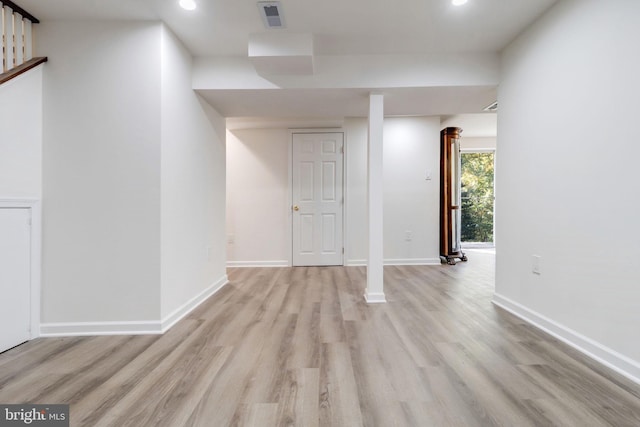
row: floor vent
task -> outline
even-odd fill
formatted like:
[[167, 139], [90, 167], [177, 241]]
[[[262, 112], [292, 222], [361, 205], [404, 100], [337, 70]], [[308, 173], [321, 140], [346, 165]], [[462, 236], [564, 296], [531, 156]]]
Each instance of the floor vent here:
[[264, 24], [266, 28], [285, 28], [284, 19], [282, 13], [282, 9], [281, 5], [279, 1], [266, 1], [262, 2], [258, 2], [258, 6]]

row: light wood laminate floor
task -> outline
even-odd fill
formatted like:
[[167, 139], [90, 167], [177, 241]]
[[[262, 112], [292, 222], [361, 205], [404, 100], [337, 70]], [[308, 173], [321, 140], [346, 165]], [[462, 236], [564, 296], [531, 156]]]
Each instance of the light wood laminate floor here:
[[365, 269], [360, 267], [230, 269], [230, 284], [162, 336], [127, 336], [37, 339], [0, 355], [0, 403], [69, 403], [72, 426], [356, 426], [640, 426], [640, 387], [583, 356], [567, 346], [491, 304], [493, 288], [493, 256], [474, 252], [468, 262], [452, 266], [385, 267], [385, 288], [388, 304], [368, 305], [364, 303]]

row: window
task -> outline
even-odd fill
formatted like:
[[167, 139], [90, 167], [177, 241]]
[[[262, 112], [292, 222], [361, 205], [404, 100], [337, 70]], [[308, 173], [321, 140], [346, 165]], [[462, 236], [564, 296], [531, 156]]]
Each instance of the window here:
[[461, 242], [493, 244], [494, 216], [494, 151], [489, 152], [462, 152], [461, 161], [462, 210], [461, 215]]

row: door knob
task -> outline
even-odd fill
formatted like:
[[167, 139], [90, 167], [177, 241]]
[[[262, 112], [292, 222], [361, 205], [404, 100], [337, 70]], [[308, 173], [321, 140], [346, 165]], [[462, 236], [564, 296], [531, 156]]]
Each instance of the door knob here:
[[292, 209], [295, 211], [299, 211], [299, 209], [298, 205], [294, 205]]

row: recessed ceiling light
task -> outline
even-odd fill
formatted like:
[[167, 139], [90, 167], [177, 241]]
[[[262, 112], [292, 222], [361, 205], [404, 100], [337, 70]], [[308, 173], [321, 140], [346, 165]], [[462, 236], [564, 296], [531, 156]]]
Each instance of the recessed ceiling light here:
[[189, 11], [196, 9], [196, 5], [197, 7], [195, 0], [180, 0], [179, 3], [179, 4], [182, 8], [186, 10], [191, 10]]
[[459, 6], [464, 4], [467, 3], [468, 0], [452, 0], [452, 4], [456, 6]]

